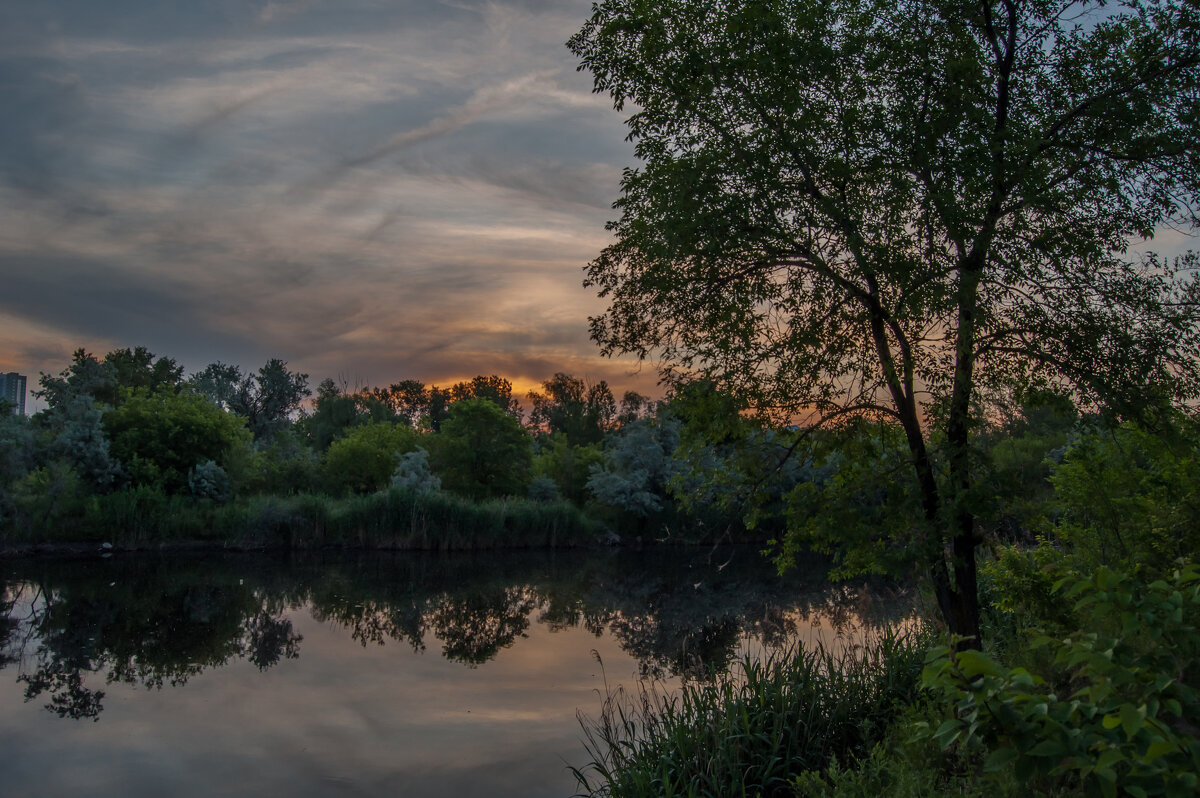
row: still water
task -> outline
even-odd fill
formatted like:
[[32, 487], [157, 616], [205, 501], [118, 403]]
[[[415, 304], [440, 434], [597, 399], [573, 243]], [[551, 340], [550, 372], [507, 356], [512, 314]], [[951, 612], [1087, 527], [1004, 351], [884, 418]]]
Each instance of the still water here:
[[664, 690], [727, 665], [743, 653], [760, 653], [797, 640], [849, 646], [882, 624], [900, 622], [910, 609], [908, 599], [884, 588], [825, 582], [820, 562], [807, 564], [780, 578], [753, 549], [614, 551], [448, 555], [413, 553], [308, 553], [288, 555], [141, 555], [0, 561], [0, 791], [7, 795], [554, 796], [570, 796], [577, 786], [567, 766], [587, 762], [577, 712], [596, 713], [604, 689], [656, 679]]

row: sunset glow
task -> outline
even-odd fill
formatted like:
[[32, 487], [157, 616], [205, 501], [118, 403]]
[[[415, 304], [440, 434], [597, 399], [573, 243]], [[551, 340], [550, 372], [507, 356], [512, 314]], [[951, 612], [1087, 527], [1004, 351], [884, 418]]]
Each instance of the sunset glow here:
[[378, 386], [406, 378], [442, 384], [484, 373], [506, 376], [521, 396], [558, 370], [609, 382], [617, 389], [653, 390], [653, 373], [601, 358], [587, 334], [587, 316], [601, 311], [601, 301], [581, 286], [582, 268], [609, 240], [605, 231], [622, 169], [634, 162], [619, 115], [592, 88], [563, 44], [590, 9], [588, 0], [422, 3], [247, 2], [169, 11], [154, 3], [79, 4], [66, 1], [8, 5], [0, 13], [0, 93], [9, 112], [0, 145], [0, 370], [58, 372], [80, 345], [96, 352], [139, 344], [195, 370], [217, 359], [253, 368], [275, 356], [318, 381], [327, 376]]

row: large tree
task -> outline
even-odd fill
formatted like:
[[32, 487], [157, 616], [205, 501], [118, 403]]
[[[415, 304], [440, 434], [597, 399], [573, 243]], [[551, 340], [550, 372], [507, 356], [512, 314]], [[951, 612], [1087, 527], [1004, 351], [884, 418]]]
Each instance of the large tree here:
[[633, 106], [627, 123], [642, 165], [624, 173], [614, 242], [589, 266], [587, 281], [611, 302], [590, 328], [604, 352], [657, 358], [668, 378], [701, 372], [768, 415], [823, 421], [860, 415], [889, 418], [903, 428], [923, 511], [912, 531], [927, 560], [943, 616], [952, 632], [979, 639], [971, 442], [981, 399], [1002, 385], [1047, 384], [1072, 388], [1082, 402], [1130, 409], [1140, 401], [1194, 398], [1198, 389], [1197, 289], [1190, 255], [1172, 260], [1146, 254], [1145, 241], [1166, 230], [1195, 228], [1198, 188], [1200, 27], [1195, 4], [1165, 0], [1119, 3], [1036, 0], [839, 0], [710, 2], [603, 0], [569, 46], [619, 108]]
[[312, 392], [308, 387], [308, 374], [290, 372], [285, 361], [273, 357], [255, 373], [243, 375], [239, 367], [218, 362], [213, 363], [191, 377], [190, 382], [194, 389], [222, 407], [244, 418], [256, 441], [270, 438], [274, 433], [289, 426], [293, 416]]

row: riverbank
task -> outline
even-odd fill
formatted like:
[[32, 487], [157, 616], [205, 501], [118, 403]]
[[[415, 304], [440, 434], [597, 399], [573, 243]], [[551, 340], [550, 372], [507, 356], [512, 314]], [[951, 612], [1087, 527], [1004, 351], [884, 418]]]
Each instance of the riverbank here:
[[245, 497], [223, 504], [165, 495], [155, 490], [132, 489], [89, 498], [77, 506], [46, 517], [13, 524], [0, 539], [0, 557], [37, 553], [85, 553], [101, 550], [182, 550], [213, 547], [238, 550], [337, 547], [450, 551], [507, 548], [547, 548], [597, 546], [617, 542], [617, 535], [567, 501], [543, 502], [515, 498], [474, 501], [443, 492], [417, 492], [396, 488], [366, 495], [337, 498], [319, 494]]

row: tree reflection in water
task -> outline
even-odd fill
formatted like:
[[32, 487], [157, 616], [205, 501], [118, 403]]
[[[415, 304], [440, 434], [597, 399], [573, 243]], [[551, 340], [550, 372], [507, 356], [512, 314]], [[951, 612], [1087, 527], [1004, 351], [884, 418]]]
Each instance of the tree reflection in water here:
[[304, 554], [281, 558], [253, 555], [186, 557], [132, 555], [101, 560], [32, 560], [5, 562], [0, 584], [0, 668], [15, 668], [27, 701], [43, 699], [48, 710], [62, 717], [97, 719], [103, 709], [104, 685], [182, 686], [195, 674], [245, 659], [262, 671], [300, 655], [301, 637], [294, 631], [289, 614], [305, 608], [314, 619], [345, 628], [362, 647], [398, 642], [424, 653], [428, 638], [436, 639], [445, 658], [476, 668], [525, 637], [534, 622], [553, 632], [580, 627], [596, 637], [608, 634], [640, 663], [642, 676], [702, 679], [727, 666], [749, 640], [769, 649], [786, 646], [796, 635], [798, 624], [820, 619], [837, 630], [862, 625], [876, 627], [901, 620], [910, 610], [906, 597], [865, 586], [827, 583], [821, 563], [782, 579], [754, 550], [723, 554], [720, 567], [704, 551], [533, 553], [458, 555], [407, 553]]

